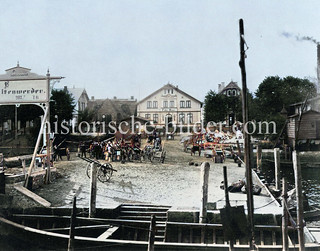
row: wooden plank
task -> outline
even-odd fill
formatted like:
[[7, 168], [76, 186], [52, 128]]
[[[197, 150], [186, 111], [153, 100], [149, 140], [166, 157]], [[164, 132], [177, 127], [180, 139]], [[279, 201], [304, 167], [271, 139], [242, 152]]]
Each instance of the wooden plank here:
[[26, 188], [21, 186], [15, 186], [14, 188], [21, 193], [33, 200], [39, 204], [45, 207], [50, 207], [51, 205], [52, 204], [43, 198], [32, 192]]
[[97, 238], [98, 240], [102, 240], [107, 239], [112, 236], [112, 234], [116, 232], [119, 228], [120, 227], [115, 226], [113, 227], [112, 227], [108, 229]]
[[214, 228], [213, 230], [213, 244], [217, 243], [216, 242], [216, 232]]

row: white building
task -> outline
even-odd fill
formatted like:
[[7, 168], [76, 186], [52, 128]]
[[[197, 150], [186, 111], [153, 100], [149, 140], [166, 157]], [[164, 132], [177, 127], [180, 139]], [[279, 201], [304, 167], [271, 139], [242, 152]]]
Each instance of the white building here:
[[137, 103], [137, 116], [143, 117], [149, 120], [154, 122], [155, 125], [162, 127], [168, 124], [178, 124], [186, 126], [188, 125], [193, 125], [194, 123], [201, 122], [201, 112], [202, 102], [201, 102], [195, 98], [179, 89], [178, 87], [168, 83], [161, 88], [151, 94]]
[[71, 88], [67, 88], [67, 86], [64, 86], [64, 90], [65, 90], [70, 94], [71, 94], [74, 99], [74, 103], [75, 107], [74, 109], [72, 122], [73, 124], [77, 124], [78, 120], [78, 114], [86, 109], [88, 105], [89, 99], [89, 98], [85, 89], [83, 88], [74, 88], [76, 87]]

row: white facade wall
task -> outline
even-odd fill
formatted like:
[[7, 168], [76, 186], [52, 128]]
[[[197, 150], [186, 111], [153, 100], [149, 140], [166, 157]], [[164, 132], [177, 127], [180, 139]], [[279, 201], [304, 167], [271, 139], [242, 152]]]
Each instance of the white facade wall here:
[[171, 121], [176, 124], [188, 125], [188, 118], [189, 120], [189, 124], [193, 124], [201, 121], [201, 102], [182, 92], [181, 93], [179, 89], [169, 85], [166, 85], [158, 91], [152, 95], [138, 103], [137, 110], [138, 116], [148, 119], [152, 121], [159, 126], [165, 126], [167, 120]]

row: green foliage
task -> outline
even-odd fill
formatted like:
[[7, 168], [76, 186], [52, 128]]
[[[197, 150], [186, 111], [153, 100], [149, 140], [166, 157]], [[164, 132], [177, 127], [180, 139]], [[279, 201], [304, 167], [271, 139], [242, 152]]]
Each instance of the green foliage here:
[[241, 114], [241, 102], [240, 97], [234, 96], [227, 96], [223, 94], [216, 94], [214, 91], [210, 90], [205, 97], [204, 106], [204, 117], [205, 123], [208, 123], [209, 121], [213, 121], [217, 123], [225, 120], [228, 113], [232, 111], [235, 112], [237, 118], [241, 120], [242, 119]]
[[[306, 79], [302, 79], [290, 76], [283, 78], [276, 76], [271, 76], [264, 79], [264, 80], [259, 86], [255, 94], [256, 96], [253, 101], [250, 110], [251, 115], [250, 118], [259, 121], [274, 121], [277, 126], [277, 134], [281, 131], [285, 123], [286, 117], [281, 116], [280, 112], [283, 107], [290, 113], [290, 105], [295, 103], [302, 102], [307, 98], [310, 98], [316, 95], [316, 89], [315, 85]], [[273, 135], [270, 139], [275, 139], [278, 135]]]
[[58, 124], [60, 127], [60, 123], [64, 120], [67, 121], [71, 120], [73, 116], [73, 112], [75, 107], [74, 103], [74, 99], [71, 94], [64, 90], [52, 90], [50, 102], [50, 119], [51, 123], [55, 122], [58, 118]]
[[254, 115], [258, 118], [263, 119], [272, 117], [277, 114], [282, 110], [283, 106], [289, 111], [289, 105], [295, 103], [304, 101], [308, 97], [310, 98], [316, 95], [316, 89], [315, 85], [308, 80], [304, 79], [297, 78], [290, 76], [283, 78], [276, 76], [272, 76], [264, 79], [264, 80], [259, 86], [256, 92], [256, 98], [257, 110]]
[[78, 114], [78, 123], [82, 123], [80, 122], [85, 121], [89, 123], [93, 121], [95, 117], [95, 115], [96, 115], [94, 110], [91, 110], [87, 108], [86, 107], [83, 111], [79, 111]]

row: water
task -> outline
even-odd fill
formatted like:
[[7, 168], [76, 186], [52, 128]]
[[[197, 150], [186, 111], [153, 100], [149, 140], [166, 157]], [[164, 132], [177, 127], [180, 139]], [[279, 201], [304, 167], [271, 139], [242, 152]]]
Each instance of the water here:
[[[306, 194], [310, 205], [319, 206], [320, 204], [320, 167], [312, 168], [301, 165], [302, 177], [302, 185], [304, 193]], [[285, 166], [281, 166], [281, 177], [286, 177], [288, 182], [288, 190], [294, 189], [295, 184], [293, 167]], [[271, 162], [263, 162], [263, 167], [262, 172], [263, 172], [268, 183], [274, 183], [274, 164]]]

